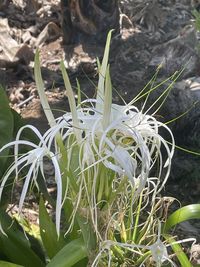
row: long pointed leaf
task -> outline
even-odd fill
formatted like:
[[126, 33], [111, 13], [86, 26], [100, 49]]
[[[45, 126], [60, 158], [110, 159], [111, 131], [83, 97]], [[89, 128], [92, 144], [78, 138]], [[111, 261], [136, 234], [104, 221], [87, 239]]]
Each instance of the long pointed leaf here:
[[[0, 148], [4, 145], [8, 143], [12, 140], [13, 134], [14, 125], [13, 116], [11, 110], [9, 106], [8, 98], [7, 97], [4, 89], [0, 86]], [[5, 149], [0, 155], [0, 175], [2, 175], [4, 171], [3, 167], [7, 159], [8, 153], [9, 153], [9, 149]]]
[[105, 97], [104, 102], [103, 119], [103, 128], [106, 129], [110, 122], [111, 109], [112, 103], [112, 87], [110, 75], [109, 65], [108, 65], [106, 73], [105, 88]]
[[74, 128], [74, 131], [78, 141], [81, 141], [81, 133], [78, 119], [77, 115], [76, 104], [73, 92], [69, 78], [63, 62], [62, 61], [60, 65], [63, 77], [66, 90], [68, 99], [69, 101], [70, 109], [72, 116], [73, 124]]
[[31, 245], [29, 241], [25, 236], [22, 231], [19, 230], [17, 224], [13, 222], [11, 218], [4, 211], [0, 211], [0, 218], [1, 226], [6, 234], [6, 235], [1, 232], [0, 233], [0, 252], [4, 254], [11, 262], [15, 262], [17, 264], [30, 267], [44, 267], [45, 263], [38, 257], [31, 247]]
[[83, 259], [87, 257], [87, 250], [82, 239], [77, 239], [72, 241], [63, 248], [50, 262], [46, 267], [70, 267], [74, 265]]
[[185, 206], [177, 210], [169, 216], [163, 228], [163, 232], [166, 233], [170, 230], [169, 229], [178, 224], [185, 221], [192, 219], [200, 219], [200, 204], [190, 204], [192, 205]]
[[44, 85], [41, 74], [41, 71], [39, 57], [39, 52], [37, 49], [35, 56], [34, 73], [36, 84], [40, 98], [43, 109], [48, 121], [50, 126], [54, 126], [56, 124], [55, 121], [54, 117], [49, 105], [45, 92]]
[[96, 237], [89, 220], [87, 218], [83, 218], [77, 214], [77, 216], [76, 217], [81, 230], [82, 235], [83, 235], [84, 242], [87, 248], [88, 252], [90, 252], [95, 249], [96, 245]]
[[99, 76], [97, 92], [97, 102], [96, 107], [99, 111], [103, 110], [104, 92], [104, 87], [106, 72], [107, 67], [108, 63], [109, 54], [111, 38], [112, 30], [108, 32], [107, 38], [106, 45], [105, 47], [103, 59], [99, 72]]
[[50, 259], [54, 257], [58, 252], [65, 244], [64, 238], [60, 235], [59, 240], [58, 238], [55, 225], [52, 221], [47, 211], [42, 198], [40, 199], [39, 212], [39, 217], [40, 229], [40, 233], [42, 240], [43, 244]]
[[166, 238], [167, 243], [171, 245], [171, 247], [176, 255], [176, 256], [179, 261], [181, 265], [179, 266], [186, 267], [193, 267], [184, 251], [183, 250], [180, 244], [176, 243], [176, 241], [173, 237], [168, 235], [164, 235], [165, 240]]

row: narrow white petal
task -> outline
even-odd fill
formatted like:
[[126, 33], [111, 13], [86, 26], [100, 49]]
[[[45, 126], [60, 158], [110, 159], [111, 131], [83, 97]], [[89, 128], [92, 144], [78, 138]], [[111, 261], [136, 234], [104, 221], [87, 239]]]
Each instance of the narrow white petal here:
[[33, 171], [35, 167], [35, 163], [33, 163], [30, 167], [30, 168], [26, 176], [25, 180], [21, 194], [19, 204], [19, 214], [21, 213], [25, 198], [27, 193], [28, 187], [29, 186], [32, 174]]
[[0, 153], [7, 148], [11, 147], [9, 146], [18, 145], [26, 145], [31, 146], [35, 148], [38, 146], [33, 143], [28, 141], [22, 140], [24, 141], [18, 140], [20, 141], [14, 141], [10, 142], [5, 145], [0, 149]]

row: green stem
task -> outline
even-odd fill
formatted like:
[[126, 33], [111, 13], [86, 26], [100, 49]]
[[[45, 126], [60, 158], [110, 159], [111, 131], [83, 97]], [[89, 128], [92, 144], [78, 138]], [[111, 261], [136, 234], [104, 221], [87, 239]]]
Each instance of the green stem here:
[[143, 195], [141, 193], [140, 195], [139, 202], [137, 210], [136, 215], [135, 221], [133, 234], [132, 239], [133, 243], [135, 243], [137, 231], [138, 229], [138, 225], [139, 221], [140, 213], [142, 202]]

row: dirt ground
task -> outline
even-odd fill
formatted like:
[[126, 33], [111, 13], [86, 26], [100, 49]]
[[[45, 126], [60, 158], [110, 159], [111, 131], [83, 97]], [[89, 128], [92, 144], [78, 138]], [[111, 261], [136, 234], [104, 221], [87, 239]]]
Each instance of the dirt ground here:
[[[155, 1], [123, 0], [121, 4], [120, 34], [113, 37], [110, 56], [111, 72], [114, 90], [113, 100], [120, 103], [122, 97], [125, 101], [129, 101], [144, 88], [155, 72], [158, 65], [162, 63], [162, 67], [157, 77], [156, 83], [166, 79], [184, 67], [184, 73], [177, 79], [172, 93], [158, 116], [167, 121], [185, 112], [196, 101], [200, 99], [200, 85], [199, 42], [198, 33], [194, 27], [194, 19], [192, 12], [196, 1], [172, 0], [165, 1], [159, 0]], [[97, 44], [80, 43], [74, 46], [64, 46], [62, 42], [61, 19], [59, 0], [30, 1], [12, 0], [6, 7], [0, 2], [0, 81], [6, 90], [10, 100], [11, 106], [25, 118], [27, 122], [36, 126], [43, 132], [48, 128], [46, 119], [41, 108], [34, 79], [33, 64], [35, 49], [39, 47], [42, 71], [46, 92], [51, 106], [56, 116], [61, 115], [68, 107], [64, 86], [59, 67], [60, 61], [63, 59], [76, 93], [76, 79], [78, 79], [83, 93], [90, 96], [94, 96], [97, 78], [96, 57], [102, 58], [103, 47]], [[199, 156], [186, 156], [181, 152], [177, 152], [176, 163], [172, 172], [171, 179], [166, 187], [166, 193], [181, 200], [183, 204], [200, 203], [200, 177]], [[199, 132], [200, 109], [198, 105], [191, 112], [186, 114], [185, 119], [181, 119], [171, 127], [174, 129], [177, 144], [184, 147], [195, 148], [198, 153], [200, 151], [199, 134], [192, 139], [194, 133]], [[200, 241], [200, 226], [193, 223], [181, 226], [187, 231], [192, 228], [194, 233]]]

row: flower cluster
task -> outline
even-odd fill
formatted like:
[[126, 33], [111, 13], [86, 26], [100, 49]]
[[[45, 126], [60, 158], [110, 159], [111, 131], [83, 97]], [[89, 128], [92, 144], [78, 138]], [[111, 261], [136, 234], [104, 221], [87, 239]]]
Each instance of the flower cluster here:
[[[100, 74], [96, 99], [87, 99], [76, 105], [71, 86], [63, 63], [61, 67], [69, 101], [70, 111], [55, 120], [46, 99], [39, 69], [39, 55], [36, 59], [36, 80], [42, 104], [48, 120], [50, 127], [43, 135], [34, 127], [29, 125], [22, 127], [16, 136], [16, 140], [2, 147], [0, 153], [5, 149], [14, 146], [15, 161], [10, 167], [1, 181], [0, 194], [0, 199], [6, 183], [11, 174], [15, 173], [15, 177], [17, 180], [22, 170], [27, 169], [19, 203], [19, 212], [21, 212], [29, 186], [32, 182], [39, 187], [37, 179], [39, 171], [45, 182], [44, 165], [44, 158], [48, 157], [52, 162], [55, 172], [55, 180], [57, 187], [56, 214], [56, 228], [58, 237], [60, 233], [61, 213], [66, 201], [70, 200], [74, 211], [69, 215], [71, 222], [68, 231], [72, 230], [77, 211], [91, 223], [99, 244], [103, 243], [107, 246], [100, 249], [99, 256], [106, 250], [110, 253], [110, 247], [115, 246], [131, 249], [140, 249], [145, 248], [150, 251], [154, 261], [160, 266], [168, 258], [167, 249], [160, 239], [160, 232], [157, 240], [149, 245], [133, 244], [139, 222], [138, 215], [150, 202], [148, 195], [153, 194], [151, 205], [155, 204], [156, 195], [163, 187], [169, 175], [174, 148], [174, 141], [173, 136], [169, 128], [151, 116], [141, 112], [132, 103], [121, 105], [112, 104], [112, 87], [109, 74], [109, 66], [107, 66], [110, 34], [109, 34], [103, 61], [100, 67]], [[27, 128], [31, 129], [38, 138], [38, 143], [20, 139], [22, 132]], [[110, 231], [114, 226], [124, 239], [125, 243], [110, 240]], [[107, 209], [107, 226], [106, 235], [102, 230], [102, 219], [100, 213], [104, 214]], [[171, 138], [170, 142], [166, 142], [159, 133], [161, 127], [165, 128]], [[21, 155], [19, 154], [20, 148], [26, 146], [28, 151]], [[143, 222], [144, 229], [148, 229], [150, 221], [149, 216], [147, 222]], [[119, 216], [126, 218], [124, 222], [118, 221]], [[120, 202], [125, 206], [119, 211], [118, 207]], [[166, 150], [164, 159], [161, 150]], [[92, 266], [98, 261], [98, 255]], [[134, 205], [138, 205], [137, 209], [133, 210]], [[145, 205], [141, 208], [143, 200]], [[109, 212], [113, 207], [113, 213]], [[153, 169], [157, 170], [156, 175]], [[154, 212], [153, 207], [150, 213]]]

